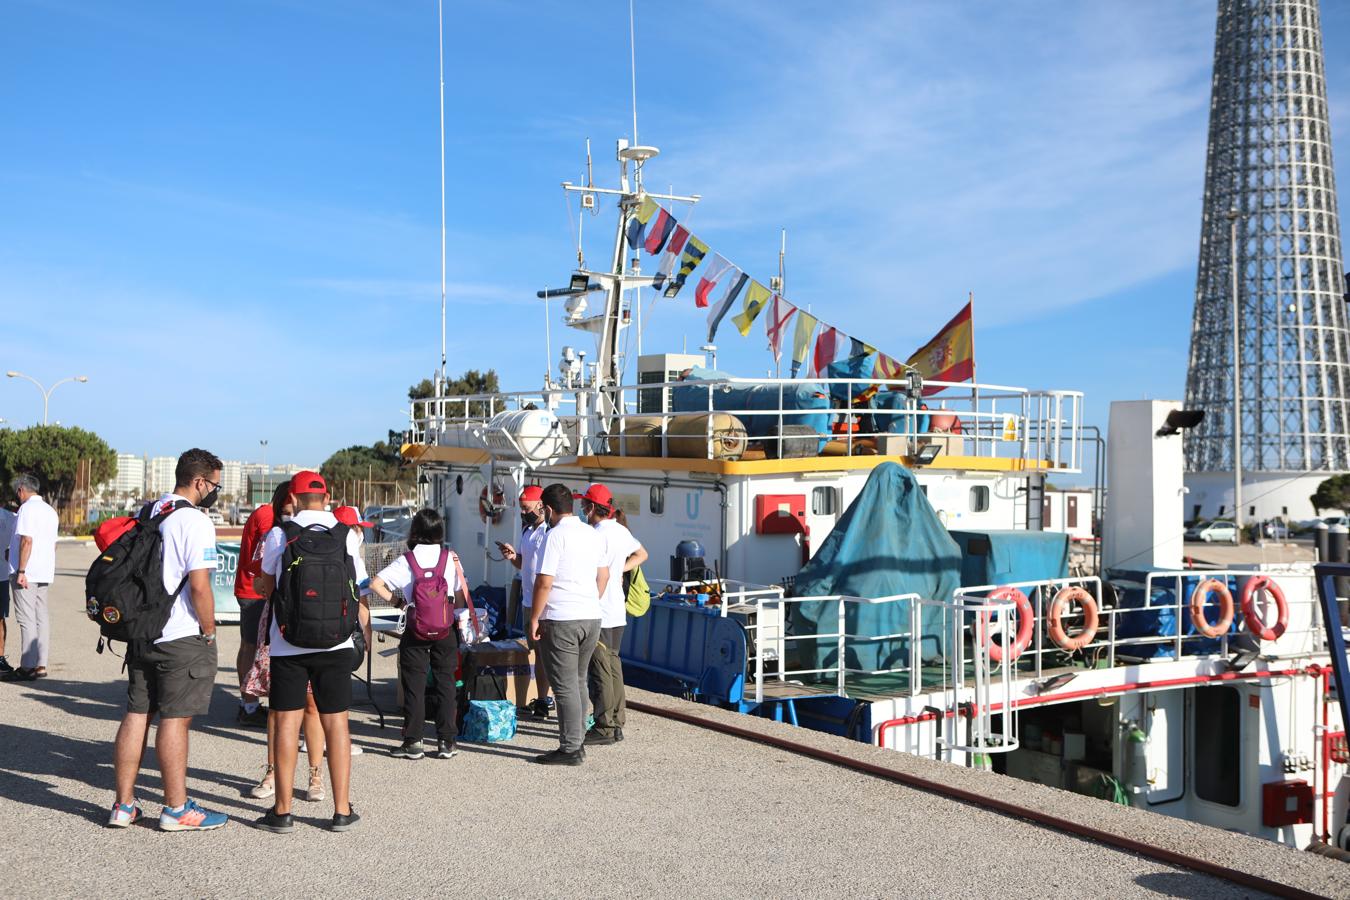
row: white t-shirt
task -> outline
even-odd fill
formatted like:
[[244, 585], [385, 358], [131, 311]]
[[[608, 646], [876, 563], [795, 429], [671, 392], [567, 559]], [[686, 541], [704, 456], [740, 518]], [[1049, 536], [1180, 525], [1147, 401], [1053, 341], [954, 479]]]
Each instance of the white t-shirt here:
[[543, 549], [547, 539], [548, 527], [542, 522], [534, 527], [522, 531], [520, 552], [522, 560], [520, 575], [522, 583], [522, 605], [527, 609], [532, 607], [534, 583]]
[[[262, 572], [279, 579], [286, 542], [285, 534], [281, 527], [274, 527], [266, 535], [263, 542], [261, 566]], [[350, 637], [338, 644], [328, 648], [306, 648], [293, 646], [281, 635], [275, 614], [270, 624], [270, 656], [288, 656], [353, 648], [354, 644]], [[323, 510], [303, 510], [296, 513], [290, 520], [303, 528], [315, 525], [330, 528], [339, 523], [333, 514]], [[348, 529], [346, 544], [348, 552], [355, 564], [358, 581], [364, 580], [365, 569], [361, 555], [361, 538], [354, 529]]]
[[[192, 600], [190, 584], [185, 580], [191, 571], [217, 568], [216, 530], [206, 514], [190, 506], [173, 511], [159, 526], [163, 544], [163, 568], [162, 579], [165, 590], [171, 593], [178, 590], [169, 617], [155, 644], [200, 634], [201, 626]], [[184, 497], [169, 493], [154, 502], [150, 515], [159, 515]]]
[[597, 585], [598, 569], [604, 566], [604, 542], [598, 532], [573, 514], [563, 517], [556, 526], [549, 529], [536, 575], [551, 575], [554, 580], [542, 618], [555, 621], [598, 620], [602, 618]]
[[8, 563], [8, 555], [11, 543], [13, 539], [17, 522], [16, 514], [7, 509], [0, 508], [0, 548], [6, 555], [6, 560], [0, 560], [0, 581], [8, 581], [10, 574], [10, 567]]
[[31, 537], [32, 543], [29, 557], [25, 567], [25, 574], [30, 584], [50, 584], [55, 578], [55, 545], [58, 529], [58, 516], [55, 510], [38, 495], [33, 495], [19, 507], [14, 532], [9, 543], [9, 568], [12, 574], [19, 568], [21, 537]]
[[[404, 554], [401, 554], [376, 575], [390, 588], [400, 590], [407, 601], [411, 602], [413, 574]], [[425, 569], [433, 569], [439, 560], [442, 547], [438, 544], [419, 544], [412, 551], [417, 563]], [[448, 589], [448, 595], [453, 599], [459, 588], [458, 575], [453, 561], [448, 555], [444, 574]]]
[[604, 559], [610, 574], [605, 594], [601, 599], [602, 613], [601, 628], [607, 628], [626, 626], [626, 598], [623, 591], [623, 568], [627, 558], [642, 547], [627, 528], [614, 519], [603, 519], [594, 528], [601, 535], [604, 542]]

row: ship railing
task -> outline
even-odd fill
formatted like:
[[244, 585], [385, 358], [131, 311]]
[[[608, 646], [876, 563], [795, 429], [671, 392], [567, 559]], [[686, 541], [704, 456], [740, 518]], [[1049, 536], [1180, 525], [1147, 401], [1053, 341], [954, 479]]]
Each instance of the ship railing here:
[[[697, 391], [707, 399], [698, 408], [658, 412], [634, 411], [616, 415], [609, 430], [610, 450], [627, 456], [629, 441], [650, 437], [628, 433], [627, 423], [661, 419], [661, 455], [670, 456], [668, 428], [671, 419], [692, 414], [725, 413], [743, 420], [775, 420], [770, 434], [759, 427], [753, 440], [763, 444], [768, 457], [788, 456], [788, 443], [811, 438], [834, 442], [838, 455], [878, 454], [916, 457], [925, 446], [936, 445], [940, 455], [1020, 459], [1048, 469], [1079, 471], [1082, 463], [1080, 439], [1083, 394], [1071, 391], [1037, 391], [1002, 385], [924, 381], [924, 391], [940, 391], [941, 395], [922, 395], [903, 380], [832, 378], [825, 380], [727, 378], [626, 385], [620, 389], [625, 394], [668, 396], [668, 390]], [[752, 386], [778, 388], [777, 407], [742, 409], [718, 402], [719, 393]], [[807, 384], [832, 399], [823, 407], [801, 409], [788, 406], [787, 396]], [[826, 416], [830, 424], [828, 430], [784, 435], [784, 426], [818, 415]], [[705, 458], [717, 458], [718, 432], [710, 415], [705, 430]], [[900, 405], [890, 408], [865, 405], [883, 392]], [[873, 428], [863, 430], [869, 419]]]
[[[878, 598], [865, 598], [842, 595], [786, 597], [782, 586], [755, 584], [722, 579], [719, 616], [738, 618], [747, 634], [746, 677], [752, 688], [749, 692], [756, 704], [766, 701], [766, 683], [832, 685], [837, 696], [849, 697], [849, 678], [865, 676], [902, 676], [917, 684], [917, 650], [904, 654], [900, 665], [873, 669], [850, 664], [851, 652], [872, 644], [917, 644], [918, 594], [910, 593]], [[900, 630], [873, 636], [849, 630], [857, 607], [886, 606], [909, 603], [910, 612], [897, 618], [905, 624]], [[821, 626], [827, 619], [831, 626], [801, 634], [792, 633], [788, 618], [791, 608], [805, 604], [834, 604], [833, 611], [823, 605]], [[708, 582], [688, 582], [679, 588], [686, 596], [695, 596]], [[834, 664], [818, 664], [827, 655], [820, 652], [821, 645], [833, 642]], [[804, 664], [793, 665], [793, 658], [800, 658]], [[772, 672], [765, 664], [777, 662]], [[809, 654], [817, 663], [804, 662]], [[803, 645], [807, 648], [802, 652], [795, 652]], [[781, 695], [771, 691], [771, 698]]]
[[[925, 381], [921, 392], [907, 381], [879, 379], [753, 379], [731, 378], [637, 384], [618, 387], [499, 392], [415, 400], [411, 403], [407, 442], [436, 444], [483, 425], [500, 412], [547, 407], [559, 417], [565, 432], [578, 439], [571, 444], [575, 454], [613, 452], [625, 456], [635, 435], [627, 432], [628, 422], [661, 419], [661, 453], [669, 457], [668, 425], [675, 416], [719, 412], [762, 423], [767, 416], [774, 421], [770, 434], [760, 427], [753, 439], [763, 445], [767, 456], [787, 456], [789, 442], [812, 438], [832, 442], [838, 455], [869, 453], [918, 457], [924, 447], [936, 446], [940, 455], [1019, 459], [1043, 468], [1074, 472], [1081, 470], [1082, 393], [1071, 391], [1036, 391], [1004, 385]], [[778, 387], [777, 408], [741, 409], [719, 406], [718, 395], [739, 387]], [[825, 406], [811, 409], [790, 408], [786, 397], [806, 384], [831, 398]], [[676, 412], [667, 410], [670, 389], [700, 391], [707, 400], [697, 408]], [[784, 434], [784, 426], [817, 415], [827, 416], [829, 427], [810, 434]], [[705, 432], [704, 458], [718, 459], [716, 424], [710, 417]], [[884, 394], [895, 408], [873, 407], [871, 399]], [[653, 395], [660, 412], [644, 411]]]
[[[1015, 668], [1022, 676], [1040, 680], [1053, 670], [1062, 671], [1076, 656], [1089, 665], [1113, 668], [1123, 660], [1131, 663], [1156, 658], [1209, 657], [1226, 659], [1255, 639], [1245, 627], [1235, 634], [1231, 629], [1211, 638], [1195, 630], [1190, 617], [1191, 595], [1201, 581], [1213, 577], [1227, 585], [1229, 577], [1238, 579], [1239, 591], [1245, 580], [1261, 573], [1276, 578], [1285, 589], [1290, 624], [1276, 641], [1260, 641], [1259, 654], [1265, 657], [1300, 656], [1321, 648], [1320, 614], [1309, 574], [1260, 572], [1249, 569], [1200, 569], [1174, 573], [1148, 573], [1142, 585], [1143, 605], [1123, 605], [1112, 599], [1118, 591], [1105, 592], [1098, 577], [1075, 577], [962, 587], [954, 594], [959, 605], [1003, 589], [1016, 589], [1026, 598], [1031, 613], [1029, 642], [1008, 667], [1008, 653], [1001, 653], [1006, 668]], [[1052, 612], [1057, 594], [1073, 586], [1087, 591], [1097, 610], [1097, 627], [1091, 639], [1069, 649], [1053, 641], [1050, 627], [1056, 612], [1066, 639], [1081, 639], [1085, 618], [1080, 604], [1066, 601], [1059, 610]], [[981, 624], [972, 619], [963, 624], [964, 643], [977, 643]], [[1275, 621], [1274, 603], [1258, 593], [1258, 607], [1266, 621]], [[1013, 633], [1020, 622], [1015, 599], [1002, 615], [1012, 620]], [[1238, 592], [1233, 592], [1234, 622], [1243, 621]], [[1219, 618], [1216, 609], [1206, 607], [1211, 626]], [[1151, 602], [1166, 592], [1172, 596], [1163, 602]], [[992, 637], [983, 641], [986, 649]]]

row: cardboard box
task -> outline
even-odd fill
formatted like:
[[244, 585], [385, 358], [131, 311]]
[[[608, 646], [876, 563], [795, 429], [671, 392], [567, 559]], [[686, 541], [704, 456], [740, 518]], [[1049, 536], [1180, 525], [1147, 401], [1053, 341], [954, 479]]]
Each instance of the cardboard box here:
[[507, 696], [519, 707], [526, 705], [538, 697], [534, 676], [536, 661], [536, 654], [528, 648], [524, 639], [504, 641], [495, 641], [466, 648], [466, 657], [471, 654], [473, 658], [465, 660], [465, 669], [475, 668], [506, 677]]

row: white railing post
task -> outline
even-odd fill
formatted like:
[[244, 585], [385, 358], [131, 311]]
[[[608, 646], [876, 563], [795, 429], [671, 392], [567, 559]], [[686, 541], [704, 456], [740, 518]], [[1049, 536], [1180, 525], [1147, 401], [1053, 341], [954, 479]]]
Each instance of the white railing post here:
[[838, 625], [838, 656], [837, 660], [838, 666], [838, 692], [840, 696], [847, 696], [845, 692], [845, 642], [844, 638], [846, 614], [844, 597], [840, 596], [838, 600], [838, 611], [837, 615]]

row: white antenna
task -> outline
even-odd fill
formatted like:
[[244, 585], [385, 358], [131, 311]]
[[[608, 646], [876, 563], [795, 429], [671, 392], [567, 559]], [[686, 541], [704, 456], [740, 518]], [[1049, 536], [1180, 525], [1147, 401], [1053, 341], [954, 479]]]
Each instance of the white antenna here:
[[633, 133], [632, 139], [634, 147], [639, 145], [637, 117], [636, 86], [635, 43], [634, 10], [634, 0], [629, 0], [630, 12], [630, 69], [632, 93]]
[[445, 155], [444, 82], [443, 49], [443, 0], [438, 0], [438, 57], [439, 79], [440, 133], [440, 185], [441, 219], [441, 344], [440, 383], [444, 385], [446, 378], [446, 267], [446, 220]]

